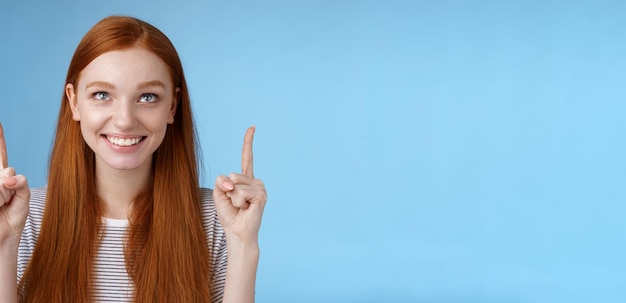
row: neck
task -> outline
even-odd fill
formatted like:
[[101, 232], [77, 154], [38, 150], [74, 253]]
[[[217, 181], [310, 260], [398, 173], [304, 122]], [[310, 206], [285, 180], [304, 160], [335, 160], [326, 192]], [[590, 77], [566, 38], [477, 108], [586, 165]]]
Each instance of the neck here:
[[103, 163], [96, 163], [96, 184], [98, 196], [101, 200], [101, 208], [105, 217], [116, 219], [127, 219], [130, 213], [132, 205], [132, 201], [145, 189], [149, 182], [151, 165], [144, 165], [138, 168], [130, 170], [120, 170], [114, 169]]

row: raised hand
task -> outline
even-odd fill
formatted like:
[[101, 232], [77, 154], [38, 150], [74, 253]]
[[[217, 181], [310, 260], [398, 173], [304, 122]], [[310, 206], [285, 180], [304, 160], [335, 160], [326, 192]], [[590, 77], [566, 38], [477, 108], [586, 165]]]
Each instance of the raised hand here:
[[252, 147], [255, 128], [254, 126], [247, 129], [244, 137], [244, 141], [242, 151], [242, 170], [241, 174], [232, 173], [228, 176], [221, 176], [217, 177], [213, 194], [219, 219], [228, 238], [234, 236], [239, 240], [250, 243], [257, 241], [258, 233], [265, 204], [266, 204], [267, 196], [263, 181], [254, 178], [253, 169], [253, 158]]
[[16, 175], [15, 171], [12, 167], [8, 167], [8, 161], [6, 144], [1, 123], [0, 125], [0, 245], [4, 241], [9, 238], [19, 241], [19, 237], [24, 227], [29, 208], [30, 192], [26, 178], [22, 175]]

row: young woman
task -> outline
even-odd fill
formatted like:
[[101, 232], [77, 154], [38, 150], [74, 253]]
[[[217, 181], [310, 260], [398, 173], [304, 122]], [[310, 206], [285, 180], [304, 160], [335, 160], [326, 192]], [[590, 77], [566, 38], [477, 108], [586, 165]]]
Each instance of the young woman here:
[[258, 234], [267, 193], [262, 182], [253, 175], [252, 143], [255, 127], [249, 128], [244, 137], [241, 174], [217, 177], [213, 191], [199, 187], [196, 154], [196, 139], [189, 97], [181, 63], [174, 47], [166, 36], [152, 25], [134, 18], [117, 16], [103, 19], [88, 32], [79, 44], [69, 66], [49, 168], [48, 183], [44, 188], [29, 189], [26, 178], [8, 166], [4, 138], [0, 126], [0, 302], [253, 302], [256, 273], [259, 255]]

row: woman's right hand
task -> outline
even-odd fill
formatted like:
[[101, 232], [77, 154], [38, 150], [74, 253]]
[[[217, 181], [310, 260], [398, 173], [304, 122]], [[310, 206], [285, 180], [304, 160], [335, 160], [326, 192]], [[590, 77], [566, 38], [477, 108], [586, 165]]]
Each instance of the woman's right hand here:
[[16, 241], [11, 244], [18, 244], [25, 224], [29, 208], [30, 192], [26, 177], [22, 175], [16, 175], [15, 171], [12, 167], [8, 167], [8, 160], [5, 140], [3, 132], [2, 126], [0, 123], [0, 246], [7, 241]]

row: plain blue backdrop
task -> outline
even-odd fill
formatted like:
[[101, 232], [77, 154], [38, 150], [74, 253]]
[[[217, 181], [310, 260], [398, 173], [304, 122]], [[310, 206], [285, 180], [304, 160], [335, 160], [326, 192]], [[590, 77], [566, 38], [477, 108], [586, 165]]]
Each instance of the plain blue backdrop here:
[[269, 195], [260, 237], [262, 253], [258, 272], [257, 302], [415, 302], [458, 303], [611, 302], [626, 301], [625, 140], [626, 118], [626, 5], [621, 1], [123, 1], [3, 1], [0, 5], [0, 120], [5, 127], [10, 164], [27, 176], [32, 187], [46, 184], [47, 162], [68, 64], [78, 41], [97, 20], [112, 14], [133, 15], [154, 24], [170, 37], [183, 60], [198, 124], [205, 169], [203, 184], [211, 188], [215, 176], [239, 170], [242, 138], [246, 127], [256, 123], [255, 174], [265, 181]]

